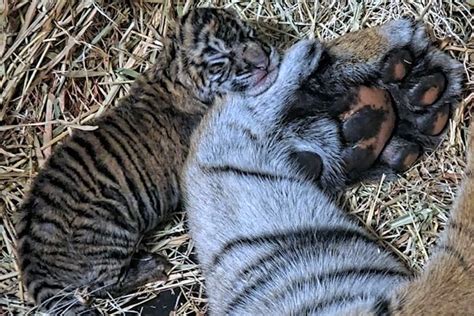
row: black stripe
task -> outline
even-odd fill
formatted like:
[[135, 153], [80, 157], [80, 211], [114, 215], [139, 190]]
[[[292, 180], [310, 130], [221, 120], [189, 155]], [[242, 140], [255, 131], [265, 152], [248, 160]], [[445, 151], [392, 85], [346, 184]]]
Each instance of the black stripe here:
[[[170, 134], [170, 129], [177, 130], [171, 126], [166, 126], [162, 124], [162, 120], [155, 116], [154, 112], [144, 108], [140, 108], [154, 118], [154, 123], [159, 126], [155, 129], [161, 131], [163, 136], [169, 140], [173, 140]], [[169, 172], [173, 173], [177, 181], [179, 181], [179, 176], [176, 176], [176, 166], [172, 166], [172, 168], [162, 168], [163, 173], [165, 174], [165, 178], [169, 180]], [[178, 132], [180, 145], [184, 148], [188, 148], [188, 140], [183, 139], [182, 132]], [[169, 186], [171, 196], [178, 196], [179, 199], [180, 192], [179, 186], [173, 187]], [[168, 119], [175, 118], [179, 114], [173, 113], [169, 113], [166, 110], [161, 112], [163, 116]], [[167, 200], [163, 201], [159, 200], [164, 204], [169, 202], [169, 195], [163, 193], [163, 195]], [[186, 129], [191, 129], [187, 121], [180, 125], [187, 126]], [[155, 160], [158, 166], [162, 166], [162, 161]], [[150, 150], [150, 155], [153, 157], [157, 157], [157, 154], [155, 154]], [[143, 118], [147, 118], [143, 112], [139, 114], [143, 114]], [[164, 205], [160, 209], [165, 210]], [[182, 126], [178, 128], [184, 129]], [[183, 141], [187, 142], [183, 145]], [[175, 147], [179, 146], [177, 144]]]
[[[228, 81], [229, 80], [230, 72], [231, 71], [230, 68], [222, 74], [217, 81], [219, 85], [223, 84], [223, 83]], [[245, 79], [251, 76], [250, 74], [249, 76], [245, 78]], [[244, 79], [242, 78], [241, 78], [239, 79]]]
[[373, 309], [374, 316], [391, 316], [392, 314], [391, 304], [390, 300], [384, 297], [380, 297], [375, 303]]
[[320, 312], [325, 309], [326, 309], [335, 305], [344, 305], [348, 303], [353, 302], [359, 299], [365, 299], [365, 296], [361, 296], [345, 294], [344, 295], [340, 295], [328, 300], [322, 301], [315, 301], [304, 305], [292, 314], [295, 315], [307, 315], [314, 314]]
[[[74, 234], [76, 238], [77, 237], [82, 236], [87, 238], [88, 237], [100, 236], [102, 238], [93, 238], [93, 242], [91, 242], [91, 245], [96, 246], [118, 246], [126, 248], [127, 247], [129, 248], [133, 246], [135, 240], [132, 240], [123, 234], [120, 234], [110, 230], [110, 223], [107, 228], [103, 227], [97, 227], [84, 223], [80, 226], [75, 228]], [[83, 244], [78, 242], [77, 242], [77, 244]]]
[[31, 230], [28, 236], [29, 239], [42, 246], [55, 247], [62, 248], [64, 245], [63, 241], [59, 240], [53, 240], [47, 237], [46, 234], [38, 234], [35, 230]]
[[[69, 249], [65, 249], [62, 246], [60, 250], [59, 247], [54, 248], [48, 247], [42, 247], [41, 251], [42, 251], [41, 255], [46, 254], [49, 256], [54, 257], [60, 257], [69, 258], [69, 257], [71, 254]], [[76, 257], [75, 261], [77, 259]]]
[[81, 251], [79, 253], [88, 257], [88, 260], [93, 260], [98, 257], [98, 258], [102, 258], [113, 259], [119, 261], [130, 258], [131, 254], [131, 252], [127, 251], [126, 249], [122, 249], [123, 251], [118, 250], [120, 249], [115, 249], [107, 248], [105, 251], [103, 248], [99, 249], [91, 249], [87, 247]]
[[280, 233], [270, 233], [257, 236], [240, 238], [227, 242], [225, 246], [214, 256], [213, 265], [218, 265], [225, 255], [237, 247], [267, 244], [272, 244], [277, 245], [284, 249], [287, 243], [303, 239], [310, 240], [313, 244], [318, 243], [324, 244], [331, 242], [344, 242], [349, 240], [358, 239], [363, 240], [364, 242], [373, 244], [378, 246], [378, 242], [359, 230], [343, 228], [308, 228], [295, 231], [288, 231]]
[[[80, 191], [71, 189], [70, 187], [66, 188], [60, 181], [56, 181], [54, 177], [48, 177], [50, 178], [42, 178], [39, 182], [40, 184], [42, 180], [46, 179], [50, 185], [55, 187], [55, 191], [63, 191], [63, 193], [74, 193], [70, 197], [77, 203], [86, 203], [91, 207], [92, 207], [97, 211], [93, 214], [91, 214], [82, 209], [77, 209], [66, 200], [62, 199], [62, 194], [55, 194], [57, 198], [61, 197], [61, 200], [65, 203], [78, 215], [89, 219], [95, 219], [96, 217], [108, 219], [121, 228], [130, 231], [136, 231], [136, 229], [126, 221], [119, 217], [120, 213], [118, 208], [108, 201], [100, 200], [91, 200]], [[45, 192], [38, 189], [36, 195], [42, 199], [46, 204], [51, 205], [55, 208], [67, 214], [67, 210], [59, 203], [50, 198], [50, 196]], [[117, 193], [112, 198], [115, 203], [121, 196], [124, 203], [123, 207], [128, 209], [128, 205], [123, 197], [118, 191], [110, 187], [104, 187]], [[102, 213], [102, 209], [106, 210], [109, 216]], [[101, 214], [96, 214], [98, 210]]]
[[52, 216], [50, 213], [48, 218], [42, 211], [36, 211], [38, 212], [33, 212], [31, 215], [35, 223], [40, 225], [45, 224], [53, 226], [64, 235], [66, 236], [69, 232], [69, 227], [63, 222], [57, 219], [58, 215]]
[[[139, 229], [139, 221], [137, 217], [139, 214], [133, 206], [130, 206], [125, 196], [116, 188], [105, 184], [101, 189], [103, 199], [91, 201], [88, 204], [93, 207], [95, 210], [100, 212], [100, 217], [111, 221], [118, 226], [125, 230], [132, 232], [137, 232]], [[108, 211], [108, 216], [102, 213], [103, 210]], [[120, 205], [116, 207], [115, 202]], [[121, 210], [124, 209], [125, 213]]]
[[[156, 214], [153, 210], [157, 210], [157, 206], [159, 209], [159, 203], [156, 199], [155, 195], [149, 190], [149, 186], [152, 182], [147, 173], [148, 184], [142, 172], [147, 166], [139, 167], [133, 158], [134, 154], [133, 150], [131, 150], [130, 144], [126, 142], [122, 142], [122, 138], [114, 136], [114, 133], [110, 133], [106, 130], [106, 134], [110, 137], [115, 141], [117, 146], [121, 148], [121, 153], [125, 154], [125, 157], [131, 164], [135, 171], [138, 176], [138, 179], [135, 178], [130, 181], [134, 183], [139, 182], [141, 183], [136, 183], [142, 187], [138, 192], [144, 192], [148, 201], [152, 206], [153, 209], [150, 212], [150, 208], [141, 208], [139, 211], [143, 216], [146, 223], [149, 223], [153, 225], [157, 222]], [[116, 153], [118, 157], [122, 158], [119, 153]], [[117, 129], [117, 133], [121, 133], [121, 131]], [[149, 218], [151, 214], [153, 218]], [[123, 166], [125, 167], [125, 163]]]
[[[38, 180], [37, 185], [32, 192], [33, 195], [43, 200], [47, 204], [54, 207], [56, 209], [62, 211], [65, 216], [70, 216], [68, 215], [72, 210], [77, 216], [89, 219], [95, 219], [94, 214], [90, 214], [88, 208], [77, 208], [78, 204], [90, 203], [89, 198], [83, 194], [83, 192], [69, 188], [65, 188], [66, 184], [61, 181], [57, 177], [52, 174], [45, 174], [40, 178]], [[61, 193], [52, 194], [50, 195], [39, 187], [46, 180], [46, 186], [54, 187], [54, 191]], [[71, 204], [70, 198], [73, 200]], [[63, 206], [66, 205], [67, 209]], [[61, 201], [57, 201], [58, 198]]]
[[[70, 260], [70, 258], [64, 258], [67, 259], [63, 261], [56, 257], [48, 256], [36, 258], [35, 263], [39, 269], [49, 272], [52, 270], [56, 272], [60, 271], [71, 273], [77, 273], [77, 260]], [[51, 274], [49, 278], [52, 278]], [[55, 280], [58, 281], [60, 280]]]
[[[347, 243], [354, 244], [355, 239], [330, 239], [318, 240], [310, 235], [296, 240], [283, 246], [281, 245], [276, 245], [271, 251], [264, 255], [241, 271], [237, 278], [244, 278], [249, 273], [255, 273], [257, 269], [265, 275], [273, 275], [275, 271], [282, 267], [284, 262], [292, 261], [293, 262], [301, 258], [301, 254], [304, 250], [305, 253], [314, 252], [323, 252], [327, 251], [328, 247], [332, 249], [336, 247], [340, 247], [342, 243]], [[374, 251], [379, 249], [378, 245], [374, 245], [372, 240], [368, 246], [364, 239], [363, 241], [366, 247], [372, 246]], [[269, 262], [270, 267], [266, 266]], [[332, 245], [332, 243], [336, 243], [336, 245]]]
[[[74, 201], [79, 203], [88, 201], [89, 197], [85, 195], [83, 190], [81, 190], [81, 187], [76, 186], [70, 183], [70, 179], [62, 173], [51, 169], [50, 169], [43, 173], [41, 180], [40, 178], [40, 183], [43, 183], [47, 181], [47, 183], [55, 187], [59, 194], [65, 195], [69, 196], [74, 199]], [[47, 186], [46, 182], [44, 186]]]
[[[46, 204], [60, 211], [67, 215], [71, 211], [79, 216], [90, 219], [94, 218], [92, 215], [84, 211], [84, 209], [79, 209], [69, 203], [68, 199], [63, 199], [63, 194], [54, 194], [52, 197], [37, 186], [33, 189], [32, 194], [38, 198], [42, 199]], [[54, 186], [53, 182], [48, 184], [50, 184]]]
[[[364, 276], [369, 277], [403, 278], [410, 276], [406, 272], [397, 269], [365, 267], [366, 268], [349, 268], [318, 274], [312, 274], [296, 279], [292, 280], [285, 285], [285, 287], [279, 289], [279, 291], [273, 293], [272, 298], [279, 299], [287, 293], [293, 288], [305, 283], [315, 283], [319, 284], [325, 282], [330, 282], [339, 279], [340, 284], [345, 282], [341, 279]], [[387, 282], [393, 282], [393, 279], [387, 280]]]
[[[137, 129], [134, 124], [139, 124], [139, 122], [131, 122], [130, 119], [133, 119], [129, 116], [122, 116], [121, 118], [126, 125], [127, 125], [127, 129], [124, 129], [123, 132], [131, 140], [136, 139], [137, 134], [141, 140], [141, 143], [145, 148], [149, 156], [153, 158], [157, 165], [161, 165], [162, 162], [157, 159], [158, 155], [154, 151], [149, 145], [148, 142], [149, 136], [148, 138], [146, 134], [144, 135], [141, 130]], [[144, 117], [140, 111], [135, 112], [135, 114], [143, 119]], [[113, 120], [109, 123], [114, 127], [119, 128], [119, 127]], [[129, 132], [130, 131], [134, 134], [130, 134]]]
[[21, 262], [21, 265], [25, 266], [25, 267], [31, 264], [31, 260], [28, 259], [28, 257], [24, 257], [23, 254], [27, 255], [30, 254], [31, 254], [32, 248], [29, 240], [28, 239], [24, 239], [18, 246], [19, 250], [19, 258]]
[[[129, 211], [129, 215], [132, 219], [136, 219], [136, 212], [130, 211], [128, 200], [123, 193], [115, 188], [109, 183], [104, 182], [98, 177], [92, 174], [82, 155], [74, 149], [70, 147], [63, 147], [64, 151], [79, 164], [93, 182], [97, 181], [101, 183], [101, 193], [104, 198], [109, 198], [116, 201], [120, 201], [125, 208]], [[97, 169], [97, 171], [107, 178], [112, 184], [118, 185], [118, 179], [99, 161], [91, 148], [92, 144], [84, 138], [80, 138], [77, 133], [73, 140], [82, 148], [92, 161], [93, 166]], [[109, 208], [105, 208], [113, 214], [115, 213], [117, 209], [112, 210]], [[112, 196], [108, 195], [112, 193]], [[93, 203], [91, 200], [89, 203]]]
[[107, 185], [103, 185], [105, 186], [101, 187], [101, 192], [102, 196], [106, 202], [110, 203], [112, 202], [116, 202], [122, 206], [129, 208], [128, 202], [126, 198], [121, 192], [121, 191], [116, 188], [112, 186]]
[[[110, 170], [107, 169], [105, 165], [102, 164], [97, 158], [97, 154], [93, 149], [93, 145], [87, 140], [78, 136], [80, 134], [76, 134], [76, 135], [77, 136], [73, 138], [74, 141], [84, 149], [86, 153], [93, 162], [93, 164], [99, 173], [100, 173], [112, 182], [116, 184], [120, 183], [119, 182], [116, 176], [112, 174]], [[93, 136], [97, 136], [97, 131]]]
[[[142, 107], [139, 109], [145, 112], [150, 116], [152, 117], [152, 122], [157, 124], [166, 131], [166, 127], [165, 129], [163, 125], [162, 126], [161, 120], [155, 113], [146, 107]], [[158, 132], [158, 129], [157, 130]]]
[[[140, 129], [140, 130], [135, 127], [135, 124], [139, 124], [138, 122], [130, 121], [128, 120], [133, 119], [129, 116], [121, 117], [130, 129], [124, 132], [129, 136], [130, 139], [135, 139], [134, 135], [139, 135], [140, 139], [142, 140], [141, 143], [145, 148], [149, 156], [152, 157], [157, 166], [161, 167], [166, 170], [162, 165], [164, 163], [158, 159], [160, 153], [155, 152], [148, 143], [150, 137]], [[160, 203], [159, 205], [159, 209], [163, 216], [165, 200], [164, 202], [160, 197], [160, 191], [156, 187], [153, 180], [152, 184], [153, 190], [158, 195], [158, 199]], [[139, 120], [146, 120], [147, 118], [142, 112], [136, 111], [134, 118], [139, 118]], [[131, 136], [129, 133], [130, 130], [133, 134]]]
[[[161, 87], [167, 95], [172, 95], [173, 93], [169, 86], [170, 84], [171, 88], [173, 87], [173, 83], [166, 81], [162, 80], [158, 82], [154, 85], [159, 85], [159, 87]], [[150, 98], [152, 100], [147, 100], [147, 101], [151, 102], [150, 101], [156, 100], [156, 95], [151, 95]], [[169, 75], [167, 79], [169, 80], [171, 79]], [[145, 100], [141, 100], [144, 101], [146, 101]]]
[[[146, 226], [144, 218], [140, 215], [147, 209], [145, 204], [141, 197], [141, 195], [134, 182], [127, 176], [126, 172], [122, 172], [124, 173], [125, 180], [129, 190], [132, 194], [134, 198], [138, 205], [138, 210], [129, 208], [131, 213], [135, 211], [137, 218], [140, 230], [143, 230]], [[108, 140], [99, 132], [95, 134], [95, 135], [103, 148], [105, 148], [107, 151], [114, 159], [118, 164], [120, 166], [124, 167], [125, 164], [122, 158], [117, 154]]]
[[68, 164], [66, 166], [62, 163], [55, 161], [59, 159], [54, 156], [49, 160], [49, 165], [52, 169], [56, 169], [59, 172], [67, 175], [69, 180], [74, 183], [76, 188], [80, 188], [83, 187], [90, 192], [97, 193], [96, 189], [89, 182], [84, 179], [83, 175], [72, 166]]
[[[154, 182], [151, 176], [148, 172], [148, 168], [144, 164], [141, 169], [137, 165], [135, 161], [131, 161], [139, 174], [141, 180], [144, 184], [143, 177], [146, 177], [148, 182], [145, 187], [146, 192], [149, 197], [151, 196], [151, 201], [154, 208], [156, 214], [162, 215], [162, 211], [160, 201], [159, 193], [153, 185]], [[137, 133], [134, 137], [128, 134], [127, 128], [131, 128], [130, 124], [125, 120], [121, 121], [128, 126], [125, 128], [120, 128], [112, 119], [106, 123], [123, 135], [122, 136], [127, 139], [126, 143], [133, 148], [134, 152], [129, 154], [129, 159], [134, 154], [135, 157], [143, 148], [138, 148], [134, 145], [137, 144], [136, 139], [139, 134]], [[151, 153], [146, 140], [142, 139], [140, 143], [145, 149], [148, 153], [148, 157], [153, 157], [157, 156]], [[154, 188], [150, 191], [149, 188]], [[156, 222], [156, 220], [153, 221]]]
[[[36, 204], [33, 200], [33, 195], [30, 193], [26, 200], [21, 205], [17, 213], [21, 216], [18, 223], [15, 227], [16, 232], [17, 240], [19, 240], [26, 236], [29, 232], [31, 225], [31, 215], [36, 209]], [[32, 185], [32, 190], [36, 186]]]
[[[85, 239], [92, 239], [87, 237], [92, 237], [93, 241], [89, 243], [93, 246], [110, 246], [131, 247], [135, 244], [138, 238], [128, 238], [131, 237], [110, 230], [110, 223], [108, 228], [102, 227], [108, 224], [103, 224], [98, 227], [89, 224], [83, 223], [82, 225], [75, 228], [74, 235], [76, 237], [85, 237]], [[83, 244], [77, 241], [75, 244]]]
[[224, 165], [226, 166], [206, 166], [200, 165], [199, 167], [205, 171], [215, 173], [233, 173], [243, 177], [256, 177], [260, 179], [274, 181], [279, 181], [283, 180], [296, 181], [296, 179], [289, 177], [282, 176], [260, 171], [245, 170], [234, 166]]
[[[67, 155], [66, 157], [68, 157], [74, 161], [76, 165], [78, 165], [87, 176], [90, 180], [93, 187], [99, 179], [97, 178], [99, 177], [94, 176], [91, 171], [86, 162], [83, 158], [81, 154], [73, 148], [68, 146], [64, 146], [62, 149], [63, 153]], [[72, 165], [68, 166], [72, 169], [73, 169]], [[93, 192], [96, 192], [94, 188]]]
[[193, 39], [193, 44], [196, 45], [200, 42], [201, 42], [201, 32], [204, 33], [203, 30], [202, 26], [199, 26], [199, 24], [201, 24], [198, 18], [199, 18], [198, 14], [196, 12], [192, 17], [192, 25], [194, 26], [192, 30], [193, 36], [192, 41]]
[[[286, 283], [284, 287], [272, 292], [272, 300], [278, 301], [283, 299], [286, 293], [291, 293], [291, 289], [305, 283], [312, 283], [319, 284], [333, 281], [337, 279], [342, 283], [341, 279], [353, 277], [367, 276], [368, 277], [378, 276], [393, 277], [408, 277], [407, 272], [385, 268], [377, 268], [366, 267], [364, 268], [349, 268], [318, 274], [311, 274], [301, 278], [291, 280], [290, 282]], [[275, 279], [275, 275], [279, 275], [280, 268], [285, 268], [288, 266], [283, 264], [284, 265], [275, 264], [276, 269], [273, 269], [256, 280], [250, 285], [245, 287], [228, 305], [226, 314], [228, 314], [244, 302], [248, 298], [254, 297], [255, 291], [260, 293], [260, 289]], [[301, 252], [297, 253], [301, 256]], [[289, 263], [291, 260], [287, 260]], [[392, 280], [386, 280], [391, 282]]]
[[[87, 204], [97, 209], [98, 211], [105, 210], [108, 212], [109, 217], [102, 213], [99, 214], [99, 217], [110, 222], [114, 225], [118, 226], [121, 229], [128, 232], [135, 233], [138, 231], [136, 227], [128, 219], [123, 217], [119, 209], [113, 205], [111, 201], [101, 200], [91, 201]], [[132, 221], [136, 220], [133, 216]], [[136, 213], [131, 211], [128, 213]], [[128, 206], [123, 206], [126, 207]]]
[[172, 117], [171, 118], [174, 116], [168, 114], [164, 108], [161, 112], [162, 117], [163, 115], [163, 119], [161, 119], [157, 116], [154, 112], [147, 108], [139, 108], [148, 114], [153, 118], [153, 123], [154, 123], [159, 126], [156, 130], [166, 134], [167, 139], [170, 140], [172, 139], [169, 129], [167, 126], [163, 125], [162, 120], [165, 119]]

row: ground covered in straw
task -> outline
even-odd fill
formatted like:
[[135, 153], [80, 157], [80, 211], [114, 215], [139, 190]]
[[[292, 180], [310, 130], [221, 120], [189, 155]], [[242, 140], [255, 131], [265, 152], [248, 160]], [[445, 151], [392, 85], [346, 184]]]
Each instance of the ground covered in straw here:
[[[120, 97], [126, 94], [130, 84], [138, 74], [153, 64], [161, 48], [161, 37], [168, 22], [165, 0], [109, 1], [91, 0], [0, 0], [0, 300], [0, 313], [23, 314], [33, 312], [20, 283], [14, 256], [15, 235], [13, 227], [15, 211], [31, 181], [54, 147], [77, 128], [87, 129], [90, 120], [115, 104]], [[370, 0], [318, 1], [238, 1], [177, 1], [177, 11], [181, 13], [196, 5], [228, 6], [233, 8], [278, 46], [283, 47], [297, 39], [312, 35], [323, 40], [334, 38], [347, 32], [374, 25], [402, 16], [409, 16], [424, 20], [441, 47], [465, 65], [466, 87], [462, 102], [449, 126], [448, 136], [435, 153], [426, 154], [422, 161], [394, 182], [385, 181], [357, 186], [340, 199], [342, 204], [415, 270], [419, 270], [426, 261], [438, 233], [444, 226], [463, 171], [466, 130], [466, 123], [473, 112], [474, 56], [472, 1], [397, 1]], [[119, 313], [129, 310], [141, 311], [139, 304], [149, 300], [154, 305], [165, 305], [179, 315], [206, 313], [206, 302], [200, 272], [192, 254], [192, 245], [185, 230], [183, 214], [179, 214], [145, 242], [152, 250], [167, 255], [176, 266], [168, 282], [151, 284], [128, 296], [96, 302], [100, 309], [109, 313]], [[148, 305], [144, 312], [159, 311]], [[158, 294], [173, 292], [175, 297]]]

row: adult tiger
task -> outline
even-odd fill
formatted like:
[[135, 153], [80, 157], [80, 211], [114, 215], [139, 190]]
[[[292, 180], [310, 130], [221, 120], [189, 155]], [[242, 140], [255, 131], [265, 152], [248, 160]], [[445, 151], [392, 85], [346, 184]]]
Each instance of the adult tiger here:
[[[338, 124], [327, 112], [327, 107], [318, 112], [319, 104], [330, 105], [330, 98], [316, 87], [308, 93], [308, 82], [318, 82], [318, 76], [329, 76], [336, 62], [347, 74], [352, 70], [355, 77], [343, 77], [346, 85], [359, 93], [342, 106], [350, 109], [353, 101], [374, 99], [381, 109], [387, 101], [378, 85], [390, 84], [394, 100], [409, 100], [413, 110], [421, 106], [449, 107], [460, 91], [460, 67], [455, 61], [431, 47], [421, 24], [399, 19], [369, 32], [386, 45], [383, 50], [387, 55], [375, 55], [360, 63], [330, 61], [338, 50], [327, 50], [316, 41], [301, 41], [289, 49], [281, 63], [277, 80], [268, 90], [257, 96], [234, 95], [207, 114], [194, 135], [182, 182], [186, 209], [188, 213], [191, 232], [205, 277], [211, 315], [388, 315], [392, 313], [408, 315], [431, 315], [431, 311], [460, 315], [472, 314], [474, 259], [472, 232], [474, 227], [472, 157], [467, 172], [469, 177], [438, 251], [426, 270], [414, 281], [404, 266], [333, 202], [329, 193], [344, 186], [347, 173], [347, 152], [339, 131]], [[416, 119], [413, 133], [423, 134], [419, 130], [439, 132], [436, 126], [446, 124], [443, 117], [432, 120], [426, 129]], [[433, 79], [426, 78], [434, 71], [440, 75]], [[366, 78], [371, 78], [372, 86], [367, 85]], [[412, 117], [419, 117], [415, 110]]]

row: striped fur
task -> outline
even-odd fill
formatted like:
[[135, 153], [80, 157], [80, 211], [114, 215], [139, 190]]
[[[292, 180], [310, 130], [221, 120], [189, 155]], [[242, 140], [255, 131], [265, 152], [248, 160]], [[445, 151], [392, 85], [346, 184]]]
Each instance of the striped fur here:
[[[301, 98], [300, 87], [325, 68], [323, 47], [314, 41], [300, 41], [287, 52], [281, 64], [277, 80], [269, 90], [256, 97], [233, 95], [206, 116], [194, 136], [182, 180], [185, 206], [188, 213], [190, 230], [205, 277], [211, 315], [390, 315], [395, 307], [394, 299], [412, 278], [404, 266], [386, 250], [379, 247], [378, 243], [336, 204], [327, 193], [345, 186], [345, 173], [342, 153], [345, 145], [341, 142], [338, 126], [331, 118], [313, 111], [311, 115], [300, 115], [288, 121], [288, 109], [318, 108], [318, 95], [313, 98]], [[312, 153], [322, 161], [319, 178], [309, 178], [293, 155], [302, 151]], [[392, 36], [395, 46], [406, 34]]]
[[206, 110], [216, 97], [229, 91], [237, 91], [251, 95], [265, 90], [271, 83], [271, 76], [266, 80], [261, 80], [269, 67], [276, 67], [277, 57], [269, 47], [255, 38], [252, 30], [230, 12], [214, 9], [197, 9], [184, 16], [174, 35], [167, 42], [157, 64], [134, 83], [129, 96], [124, 98], [117, 107], [96, 120], [97, 129], [93, 131], [77, 131], [55, 151], [33, 182], [29, 193], [18, 212], [20, 218], [17, 225], [17, 253], [23, 281], [30, 296], [40, 308], [53, 314], [95, 313], [83, 304], [90, 297], [122, 293], [148, 282], [164, 278], [169, 266], [165, 259], [157, 255], [136, 253], [141, 239], [177, 207], [180, 197], [178, 182], [183, 163], [188, 151], [190, 135]]

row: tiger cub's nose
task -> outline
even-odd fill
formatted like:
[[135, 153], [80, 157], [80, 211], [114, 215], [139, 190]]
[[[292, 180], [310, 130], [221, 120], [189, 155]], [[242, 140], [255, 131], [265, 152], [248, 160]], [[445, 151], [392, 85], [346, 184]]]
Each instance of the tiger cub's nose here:
[[266, 69], [268, 66], [269, 60], [267, 55], [261, 46], [256, 43], [249, 43], [245, 48], [243, 53], [243, 57], [246, 62], [256, 68], [261, 69]]

